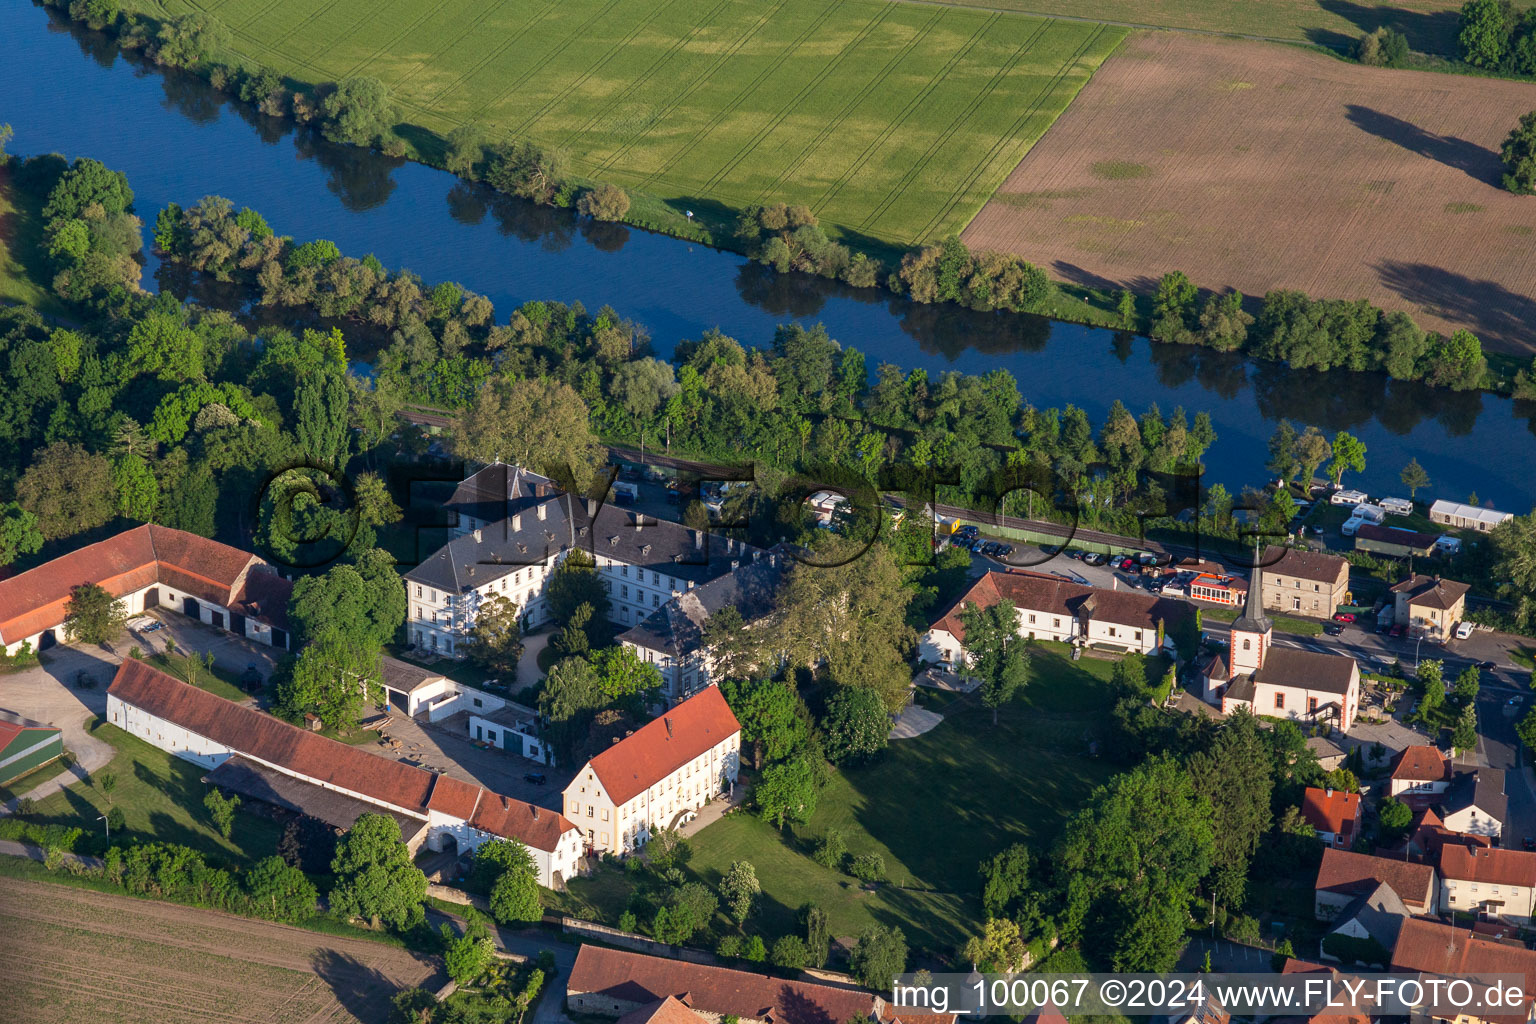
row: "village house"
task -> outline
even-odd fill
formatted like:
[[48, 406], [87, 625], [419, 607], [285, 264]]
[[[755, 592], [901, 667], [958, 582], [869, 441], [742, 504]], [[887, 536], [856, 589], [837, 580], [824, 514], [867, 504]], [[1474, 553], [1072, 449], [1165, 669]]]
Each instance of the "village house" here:
[[[1383, 955], [1389, 953], [1395, 944], [1402, 923], [1412, 915], [1391, 886], [1382, 882], [1353, 899], [1330, 919], [1328, 935], [1358, 940], [1368, 940], [1376, 943]], [[1326, 937], [1323, 944], [1324, 956], [1329, 955]]]
[[287, 606], [293, 584], [256, 555], [191, 533], [157, 525], [142, 525], [74, 550], [0, 582], [0, 645], [12, 656], [26, 644], [33, 651], [46, 650], [63, 639], [66, 610], [73, 588], [91, 582], [103, 588], [132, 616], [156, 608], [172, 609], [206, 624], [282, 650], [288, 647]]
[[1406, 851], [1409, 855], [1420, 857], [1431, 863], [1437, 863], [1443, 847], [1452, 843], [1469, 846], [1491, 847], [1492, 843], [1490, 837], [1454, 832], [1444, 826], [1444, 822], [1431, 807], [1426, 806], [1415, 814], [1406, 843]]
[[675, 828], [691, 819], [705, 803], [732, 790], [740, 767], [740, 726], [718, 688], [710, 685], [588, 760], [562, 793], [566, 816], [582, 830], [586, 850], [597, 853], [627, 854], [643, 846], [655, 830]]
[[1447, 911], [1461, 911], [1489, 919], [1500, 920], [1523, 926], [1528, 925], [1536, 911], [1536, 852], [1498, 849], [1452, 842], [1440, 847], [1439, 872], [1441, 879], [1441, 907]]
[[1470, 589], [1469, 584], [1416, 574], [1392, 586], [1391, 592], [1394, 596], [1393, 622], [1406, 627], [1410, 636], [1443, 642], [1451, 637], [1457, 623], [1464, 618], [1466, 596]]
[[[722, 538], [590, 499], [579, 500], [539, 478], [496, 463], [465, 481], [448, 504], [461, 523], [452, 539], [403, 576], [409, 601], [406, 636], [419, 649], [460, 658], [482, 602], [493, 596], [505, 597], [515, 605], [524, 631], [547, 625], [551, 620], [545, 598], [548, 581], [559, 563], [580, 547], [592, 557], [609, 597], [609, 620], [626, 628], [639, 624], [667, 601], [764, 555], [764, 551], [731, 538]], [[513, 510], [505, 518], [490, 522], [479, 517], [501, 507]], [[477, 499], [505, 491], [513, 496], [501, 501]]]
[[751, 629], [773, 609], [777, 591], [791, 559], [787, 552], [777, 549], [714, 580], [699, 585], [672, 598], [645, 619], [618, 637], [619, 643], [634, 650], [639, 659], [655, 665], [663, 678], [663, 692], [670, 701], [679, 701], [714, 683], [714, 658], [703, 637], [711, 617], [726, 607], [733, 607], [739, 613], [745, 629]]
[[1326, 848], [1315, 879], [1315, 917], [1321, 921], [1332, 921], [1339, 918], [1357, 897], [1370, 896], [1383, 882], [1393, 891], [1411, 913], [1424, 915], [1436, 913], [1437, 879], [1435, 868], [1428, 864]]
[[1359, 526], [1355, 536], [1355, 550], [1397, 558], [1428, 557], [1436, 545], [1440, 535], [1420, 532], [1402, 528], [1367, 523]]
[[[1371, 1018], [1362, 1010], [1341, 1009], [1324, 1009], [1316, 1013], [1293, 1016], [1271, 1016], [1266, 1024], [1370, 1024]], [[1285, 975], [1308, 973], [1328, 974], [1337, 991], [1344, 978], [1337, 968], [1314, 962], [1288, 957], [1280, 972]]]
[[1389, 778], [1388, 795], [1421, 806], [1436, 802], [1450, 786], [1453, 774], [1451, 760], [1445, 753], [1430, 745], [1412, 745], [1407, 747], [1395, 758]]
[[[1510, 944], [1477, 934], [1463, 927], [1416, 919], [1403, 922], [1391, 959], [1391, 969], [1395, 972], [1445, 977], [1510, 975], [1527, 978], [1536, 977], [1536, 953], [1519, 944]], [[1488, 1011], [1449, 1013], [1433, 1018], [1461, 1024], [1525, 1024], [1532, 1016], [1533, 986], [1525, 984], [1520, 1005], [1505, 1015]], [[1416, 1010], [1410, 1017], [1411, 1024], [1428, 1024], [1429, 1014]]]
[[1429, 517], [1432, 522], [1457, 529], [1474, 530], [1481, 532], [1488, 532], [1501, 523], [1514, 518], [1514, 514], [1446, 500], [1437, 500], [1430, 506]]
[[562, 814], [308, 732], [247, 706], [236, 704], [189, 685], [132, 657], [121, 664], [107, 694], [107, 720], [142, 740], [208, 770], [206, 781], [223, 789], [346, 829], [363, 813], [382, 813], [394, 818], [413, 853], [423, 846], [465, 854], [496, 838], [517, 839], [526, 845], [533, 856], [540, 884], [557, 890], [578, 871], [581, 860], [581, 834]]
[[1308, 550], [1270, 546], [1264, 553], [1260, 571], [1263, 605], [1266, 609], [1287, 614], [1324, 618], [1331, 617], [1340, 605], [1345, 604], [1349, 586], [1349, 564], [1343, 557]]
[[1355, 839], [1360, 833], [1363, 811], [1360, 794], [1330, 788], [1306, 787], [1301, 806], [1301, 814], [1313, 827], [1324, 844], [1341, 849], [1349, 849]]
[[1459, 833], [1487, 836], [1496, 842], [1500, 838], [1507, 815], [1508, 800], [1505, 785], [1505, 773], [1500, 769], [1480, 768], [1474, 771], [1456, 773], [1441, 803], [1441, 816], [1446, 828]]
[[954, 667], [965, 661], [963, 613], [968, 604], [987, 609], [1005, 600], [1013, 602], [1018, 621], [1017, 633], [1023, 638], [1099, 646], [1125, 652], [1153, 654], [1171, 643], [1177, 632], [1192, 625], [1193, 609], [1185, 602], [1130, 591], [1108, 590], [1074, 583], [1038, 572], [988, 572], [948, 608], [919, 641], [919, 655], [922, 660]]
[[955, 1014], [916, 1013], [890, 1005], [882, 995], [858, 988], [774, 977], [733, 969], [584, 944], [580, 948], [566, 983], [566, 1006], [575, 1014], [659, 1024], [717, 1024], [728, 1020], [745, 1024], [842, 1024], [864, 1018], [875, 1024], [953, 1024]]
[[1352, 657], [1272, 645], [1273, 624], [1261, 607], [1260, 591], [1251, 588], [1245, 598], [1244, 612], [1231, 625], [1231, 647], [1225, 656], [1215, 655], [1202, 666], [1203, 698], [1227, 713], [1244, 706], [1258, 715], [1313, 723], [1330, 722], [1346, 734], [1355, 721], [1359, 706], [1359, 669]]

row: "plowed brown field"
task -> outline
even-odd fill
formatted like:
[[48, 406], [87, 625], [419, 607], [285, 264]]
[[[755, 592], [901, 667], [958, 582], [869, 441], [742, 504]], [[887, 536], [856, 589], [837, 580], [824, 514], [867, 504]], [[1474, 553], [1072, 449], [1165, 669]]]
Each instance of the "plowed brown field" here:
[[436, 971], [432, 963], [405, 950], [365, 940], [339, 938], [209, 911], [24, 880], [0, 877], [0, 986], [7, 992], [5, 1019], [32, 1024], [327, 1024], [358, 1020], [370, 1024], [384, 1024], [390, 998], [401, 988], [429, 981]]
[[1517, 197], [1500, 189], [1498, 148], [1521, 114], [1536, 108], [1536, 85], [1431, 73], [1373, 69], [1278, 45], [1157, 32], [1135, 34], [1102, 68], [962, 234], [969, 246], [1013, 251], [1071, 281], [1147, 291], [1166, 270], [1182, 269], [1202, 288], [1237, 288], [1250, 295], [1290, 287], [1320, 298], [1368, 299], [1386, 308], [1407, 309], [1428, 329], [1470, 328], [1492, 349], [1536, 352], [1536, 197]]

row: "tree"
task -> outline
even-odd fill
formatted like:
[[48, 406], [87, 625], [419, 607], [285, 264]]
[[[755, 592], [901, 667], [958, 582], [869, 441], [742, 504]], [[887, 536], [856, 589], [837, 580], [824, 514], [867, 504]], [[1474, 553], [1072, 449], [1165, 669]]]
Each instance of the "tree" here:
[[521, 638], [518, 604], [503, 595], [493, 594], [482, 598], [476, 611], [474, 624], [470, 628], [466, 638], [465, 653], [473, 663], [500, 678], [510, 680], [514, 676], [524, 648]]
[[987, 608], [968, 603], [959, 616], [965, 628], [966, 646], [971, 672], [982, 680], [980, 695], [982, 704], [992, 710], [993, 724], [997, 724], [1000, 707], [1009, 702], [1027, 682], [1030, 659], [1026, 641], [1017, 634], [1018, 620], [1016, 609], [1012, 601], [1005, 599]]
[[[754, 767], [760, 770], [765, 762], [781, 761], [803, 747], [809, 738], [809, 728], [803, 715], [801, 701], [790, 683], [765, 678], [753, 679], [739, 679], [727, 677], [720, 685], [720, 690], [742, 728], [742, 741], [752, 746]], [[722, 615], [717, 613], [710, 618], [711, 623]]]
[[108, 768], [91, 774], [91, 781], [107, 798], [110, 805], [112, 801], [112, 795], [115, 790], [117, 782], [117, 774]]
[[238, 796], [226, 797], [216, 789], [210, 789], [204, 799], [204, 805], [215, 828], [224, 839], [229, 839], [232, 832], [235, 812], [241, 801]]
[[577, 204], [578, 212], [600, 221], [622, 221], [630, 209], [630, 198], [623, 189], [615, 185], [603, 183], [583, 193]]
[[361, 554], [355, 564], [340, 563], [333, 565], [323, 575], [302, 577], [294, 586], [288, 609], [290, 623], [299, 645], [316, 643], [328, 636], [340, 638], [353, 647], [364, 657], [377, 655], [380, 648], [393, 641], [406, 613], [405, 587], [394, 567], [392, 557], [380, 549], [369, 549]]
[[796, 935], [785, 935], [777, 939], [773, 944], [770, 955], [770, 961], [774, 966], [787, 970], [802, 970], [810, 965], [810, 954], [805, 941]]
[[1475, 703], [1468, 703], [1461, 711], [1453, 731], [1452, 742], [1458, 752], [1464, 752], [1475, 749], [1478, 743], [1477, 728], [1477, 715]]
[[1023, 902], [1030, 892], [1029, 884], [1031, 855], [1026, 844], [1014, 843], [980, 865], [980, 873], [983, 879], [982, 896], [983, 907], [988, 917], [1015, 917], [1022, 908]]
[[577, 547], [557, 565], [546, 586], [545, 599], [547, 609], [555, 622], [563, 625], [568, 624], [580, 605], [588, 605], [590, 619], [600, 622], [605, 621], [610, 603], [604, 583], [598, 576], [592, 556], [583, 549]]
[[590, 640], [587, 630], [593, 614], [592, 604], [582, 602], [576, 606], [565, 623], [552, 639], [553, 646], [567, 656], [581, 656], [586, 654], [590, 646]]
[[381, 696], [378, 649], [362, 650], [337, 631], [323, 634], [303, 647], [297, 657], [284, 661], [276, 675], [274, 708], [296, 720], [307, 713], [315, 713], [324, 724], [336, 728], [357, 724], [365, 705]]
[[1461, 7], [1458, 37], [1458, 48], [1463, 60], [1477, 67], [1495, 69], [1500, 66], [1506, 55], [1516, 17], [1508, 0], [1469, 0]]
[[215, 17], [199, 10], [162, 21], [156, 38], [155, 57], [161, 63], [181, 67], [193, 67], [213, 59], [215, 55], [229, 46], [232, 38], [229, 29]]
[[331, 867], [336, 880], [328, 898], [332, 912], [343, 919], [354, 918], [386, 923], [399, 930], [409, 929], [424, 918], [423, 903], [427, 889], [427, 878], [413, 863], [409, 850], [401, 837], [400, 828], [393, 818], [382, 814], [364, 813], [339, 842]]
[[793, 758], [766, 768], [753, 791], [753, 798], [763, 818], [782, 828], [786, 821], [803, 823], [809, 820], [815, 809], [821, 783], [821, 772], [811, 759], [812, 755], [803, 753]]
[[840, 686], [828, 700], [822, 727], [825, 733], [826, 757], [836, 765], [850, 765], [866, 762], [886, 747], [891, 727], [890, 719], [880, 694], [870, 688], [854, 685]]
[[1344, 471], [1364, 472], [1366, 447], [1359, 439], [1342, 430], [1336, 434], [1331, 446], [1331, 461], [1329, 465], [1329, 474], [1336, 489], [1339, 485]]
[[1416, 498], [1416, 491], [1429, 485], [1430, 479], [1426, 470], [1413, 458], [1403, 469], [1400, 475], [1401, 482], [1410, 489], [1410, 498]]
[[1400, 67], [1406, 62], [1409, 52], [1409, 48], [1406, 36], [1398, 30], [1385, 27], [1379, 27], [1373, 31], [1362, 35], [1357, 44], [1356, 57], [1363, 64], [1381, 67]]
[[1517, 733], [1521, 742], [1527, 750], [1536, 750], [1536, 706], [1525, 714], [1517, 726]]
[[988, 918], [985, 923], [983, 935], [970, 937], [963, 946], [962, 956], [983, 973], [1014, 973], [1023, 969], [1027, 952], [1017, 924], [1009, 919]]
[[41, 548], [45, 539], [38, 527], [38, 517], [15, 502], [0, 503], [0, 565], [9, 565], [20, 555], [37, 553]]
[[1412, 808], [1407, 804], [1391, 797], [1387, 797], [1379, 807], [1378, 814], [1381, 826], [1387, 833], [1395, 835], [1400, 834], [1407, 829], [1411, 822], [1413, 815]]
[[678, 945], [685, 943], [697, 932], [706, 927], [718, 908], [718, 903], [715, 897], [704, 884], [697, 882], [688, 882], [674, 889], [668, 902], [658, 910], [652, 926], [653, 933], [658, 940], [669, 944]]
[[378, 79], [368, 76], [358, 76], [342, 80], [321, 100], [320, 109], [324, 119], [322, 130], [331, 140], [362, 146], [388, 140], [393, 134], [394, 113], [388, 88]]
[[1469, 664], [1457, 677], [1452, 690], [1459, 701], [1470, 704], [1475, 701], [1480, 690], [1481, 676], [1481, 671], [1477, 665]]
[[850, 972], [861, 985], [875, 990], [888, 990], [894, 978], [905, 971], [908, 949], [903, 933], [897, 927], [875, 924], [861, 932], [850, 955]]
[[79, 533], [106, 524], [115, 513], [116, 505], [111, 476], [111, 464], [106, 457], [90, 453], [80, 445], [57, 440], [38, 453], [15, 487], [19, 505], [34, 516], [39, 532], [46, 541]]
[[532, 854], [525, 845], [516, 840], [499, 840], [494, 844], [497, 848], [494, 855], [503, 866], [500, 874], [490, 889], [490, 910], [498, 924], [536, 924], [542, 919], [543, 911], [539, 892], [537, 871]]
[[259, 915], [271, 920], [293, 923], [305, 920], [314, 914], [318, 897], [316, 888], [303, 871], [284, 862], [282, 857], [275, 855], [259, 860], [243, 877], [252, 908]]
[[835, 828], [829, 828], [819, 839], [811, 856], [821, 866], [830, 870], [840, 869], [847, 855], [847, 847], [842, 832]]
[[1269, 459], [1266, 465], [1269, 470], [1274, 473], [1285, 483], [1289, 483], [1296, 473], [1299, 466], [1296, 450], [1298, 435], [1288, 420], [1281, 419], [1268, 443]]
[[1331, 447], [1326, 439], [1317, 428], [1309, 426], [1297, 439], [1295, 452], [1299, 470], [1299, 478], [1304, 488], [1309, 487], [1319, 467], [1331, 455]]
[[295, 434], [299, 449], [310, 459], [322, 466], [337, 467], [344, 465], [349, 455], [352, 435], [349, 419], [350, 393], [344, 373], [336, 369], [329, 369], [300, 379], [295, 388]]
[[1486, 373], [1487, 363], [1479, 339], [1469, 331], [1458, 329], [1449, 338], [1437, 340], [1427, 358], [1428, 366], [1424, 380], [1432, 386], [1450, 388], [1454, 390], [1471, 390], [1480, 386]]
[[120, 635], [126, 626], [127, 614], [124, 604], [99, 585], [87, 582], [73, 588], [65, 609], [64, 628], [66, 638], [71, 642], [106, 644]]
[[760, 935], [754, 935], [748, 941], [743, 951], [743, 957], [750, 961], [758, 963], [766, 961], [768, 954], [765, 943]]
[[449, 924], [445, 922], [441, 927], [441, 932], [446, 944], [444, 952], [444, 966], [451, 979], [459, 986], [467, 986], [483, 975], [495, 960], [495, 946], [490, 930], [477, 912], [469, 910], [463, 935], [455, 937]]
[[663, 680], [655, 663], [642, 661], [634, 648], [626, 646], [613, 646], [594, 652], [589, 659], [597, 675], [598, 687], [605, 699], [606, 704], [619, 706], [637, 713], [656, 699], [663, 686]]
[[145, 460], [137, 456], [124, 455], [114, 459], [111, 464], [111, 476], [117, 502], [116, 510], [119, 515], [144, 522], [154, 521], [161, 497], [154, 474]]
[[1274, 762], [1257, 719], [1252, 714], [1240, 713], [1233, 715], [1205, 749], [1190, 756], [1186, 765], [1196, 790], [1207, 794], [1213, 810], [1213, 836], [1211, 889], [1223, 906], [1233, 908], [1243, 905], [1250, 863], [1272, 821], [1271, 808]]
[[134, 196], [126, 175], [120, 171], [113, 171], [97, 160], [78, 157], [60, 177], [49, 193], [42, 212], [45, 220], [51, 222], [63, 221], [80, 218], [87, 208], [99, 205], [106, 217], [130, 211]]
[[810, 964], [817, 967], [825, 966], [829, 953], [832, 936], [830, 922], [827, 912], [815, 904], [806, 904], [801, 910], [801, 919], [806, 931], [806, 943]]
[[454, 450], [461, 457], [486, 462], [502, 459], [582, 490], [602, 460], [602, 447], [591, 427], [587, 407], [575, 390], [565, 383], [546, 378], [514, 380], [498, 376], [481, 388], [467, 411], [461, 417], [454, 434]]
[[1160, 279], [1153, 303], [1154, 312], [1151, 336], [1161, 342], [1184, 343], [1190, 340], [1189, 329], [1198, 296], [1198, 289], [1182, 271], [1175, 271], [1166, 274]]
[[1536, 194], [1536, 110], [1523, 115], [1502, 146], [1501, 152], [1504, 168], [1502, 183], [1505, 189], [1516, 194], [1527, 195]]
[[739, 928], [750, 915], [761, 890], [754, 866], [749, 861], [735, 861], [720, 882], [720, 895], [733, 919]]
[[1069, 824], [1055, 854], [1056, 867], [1066, 882], [1060, 921], [1065, 942], [1081, 941], [1096, 957], [1117, 971], [1164, 971], [1170, 969], [1184, 944], [1189, 902], [1211, 866], [1214, 852], [1213, 815], [1209, 799], [1197, 791], [1184, 768], [1168, 757], [1156, 757], [1097, 789], [1089, 805], [1077, 813]]

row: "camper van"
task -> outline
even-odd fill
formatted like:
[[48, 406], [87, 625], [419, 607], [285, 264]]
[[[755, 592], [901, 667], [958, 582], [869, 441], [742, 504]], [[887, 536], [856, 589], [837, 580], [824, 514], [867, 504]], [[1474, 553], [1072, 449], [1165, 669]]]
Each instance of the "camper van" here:
[[1341, 490], [1334, 493], [1330, 498], [1330, 503], [1336, 505], [1358, 505], [1368, 500], [1368, 495], [1363, 492], [1352, 490]]
[[1379, 500], [1378, 504], [1386, 513], [1399, 516], [1407, 516], [1413, 513], [1413, 504], [1411, 500], [1394, 497], [1388, 497]]
[[1377, 524], [1383, 523], [1386, 514], [1382, 507], [1367, 503], [1363, 503], [1355, 506], [1350, 517]]

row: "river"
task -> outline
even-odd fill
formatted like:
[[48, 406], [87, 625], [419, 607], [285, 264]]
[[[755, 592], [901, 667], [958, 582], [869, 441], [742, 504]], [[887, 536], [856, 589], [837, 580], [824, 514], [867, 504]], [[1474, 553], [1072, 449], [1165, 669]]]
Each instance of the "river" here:
[[[1376, 495], [1405, 493], [1397, 474], [1414, 457], [1428, 470], [1431, 495], [1464, 501], [1471, 492], [1503, 509], [1526, 512], [1536, 497], [1536, 406], [1487, 395], [1438, 391], [1369, 374], [1300, 372], [1195, 348], [1157, 345], [1144, 338], [1037, 318], [913, 304], [881, 292], [856, 290], [800, 275], [776, 276], [734, 254], [498, 197], [428, 167], [326, 142], [307, 130], [262, 116], [184, 73], [164, 72], [123, 57], [106, 37], [64, 26], [26, 0], [1, 0], [0, 118], [16, 129], [11, 152], [92, 156], [127, 174], [136, 193], [135, 207], [148, 224], [166, 203], [191, 204], [210, 192], [260, 211], [276, 231], [302, 239], [329, 238], [350, 255], [374, 254], [388, 267], [408, 267], [427, 281], [454, 280], [491, 298], [503, 317], [527, 299], [579, 300], [592, 309], [607, 304], [646, 327], [659, 354], [715, 325], [746, 344], [766, 346], [779, 322], [823, 322], [834, 339], [864, 351], [872, 369], [880, 363], [977, 373], [1003, 367], [1015, 376], [1027, 400], [1040, 407], [1078, 405], [1098, 424], [1117, 397], [1138, 414], [1150, 405], [1210, 412], [1220, 439], [1206, 456], [1209, 477], [1236, 488], [1264, 480], [1265, 443], [1278, 419], [1356, 433], [1367, 444], [1367, 472], [1345, 480]], [[151, 258], [145, 285], [154, 288], [157, 268]]]

